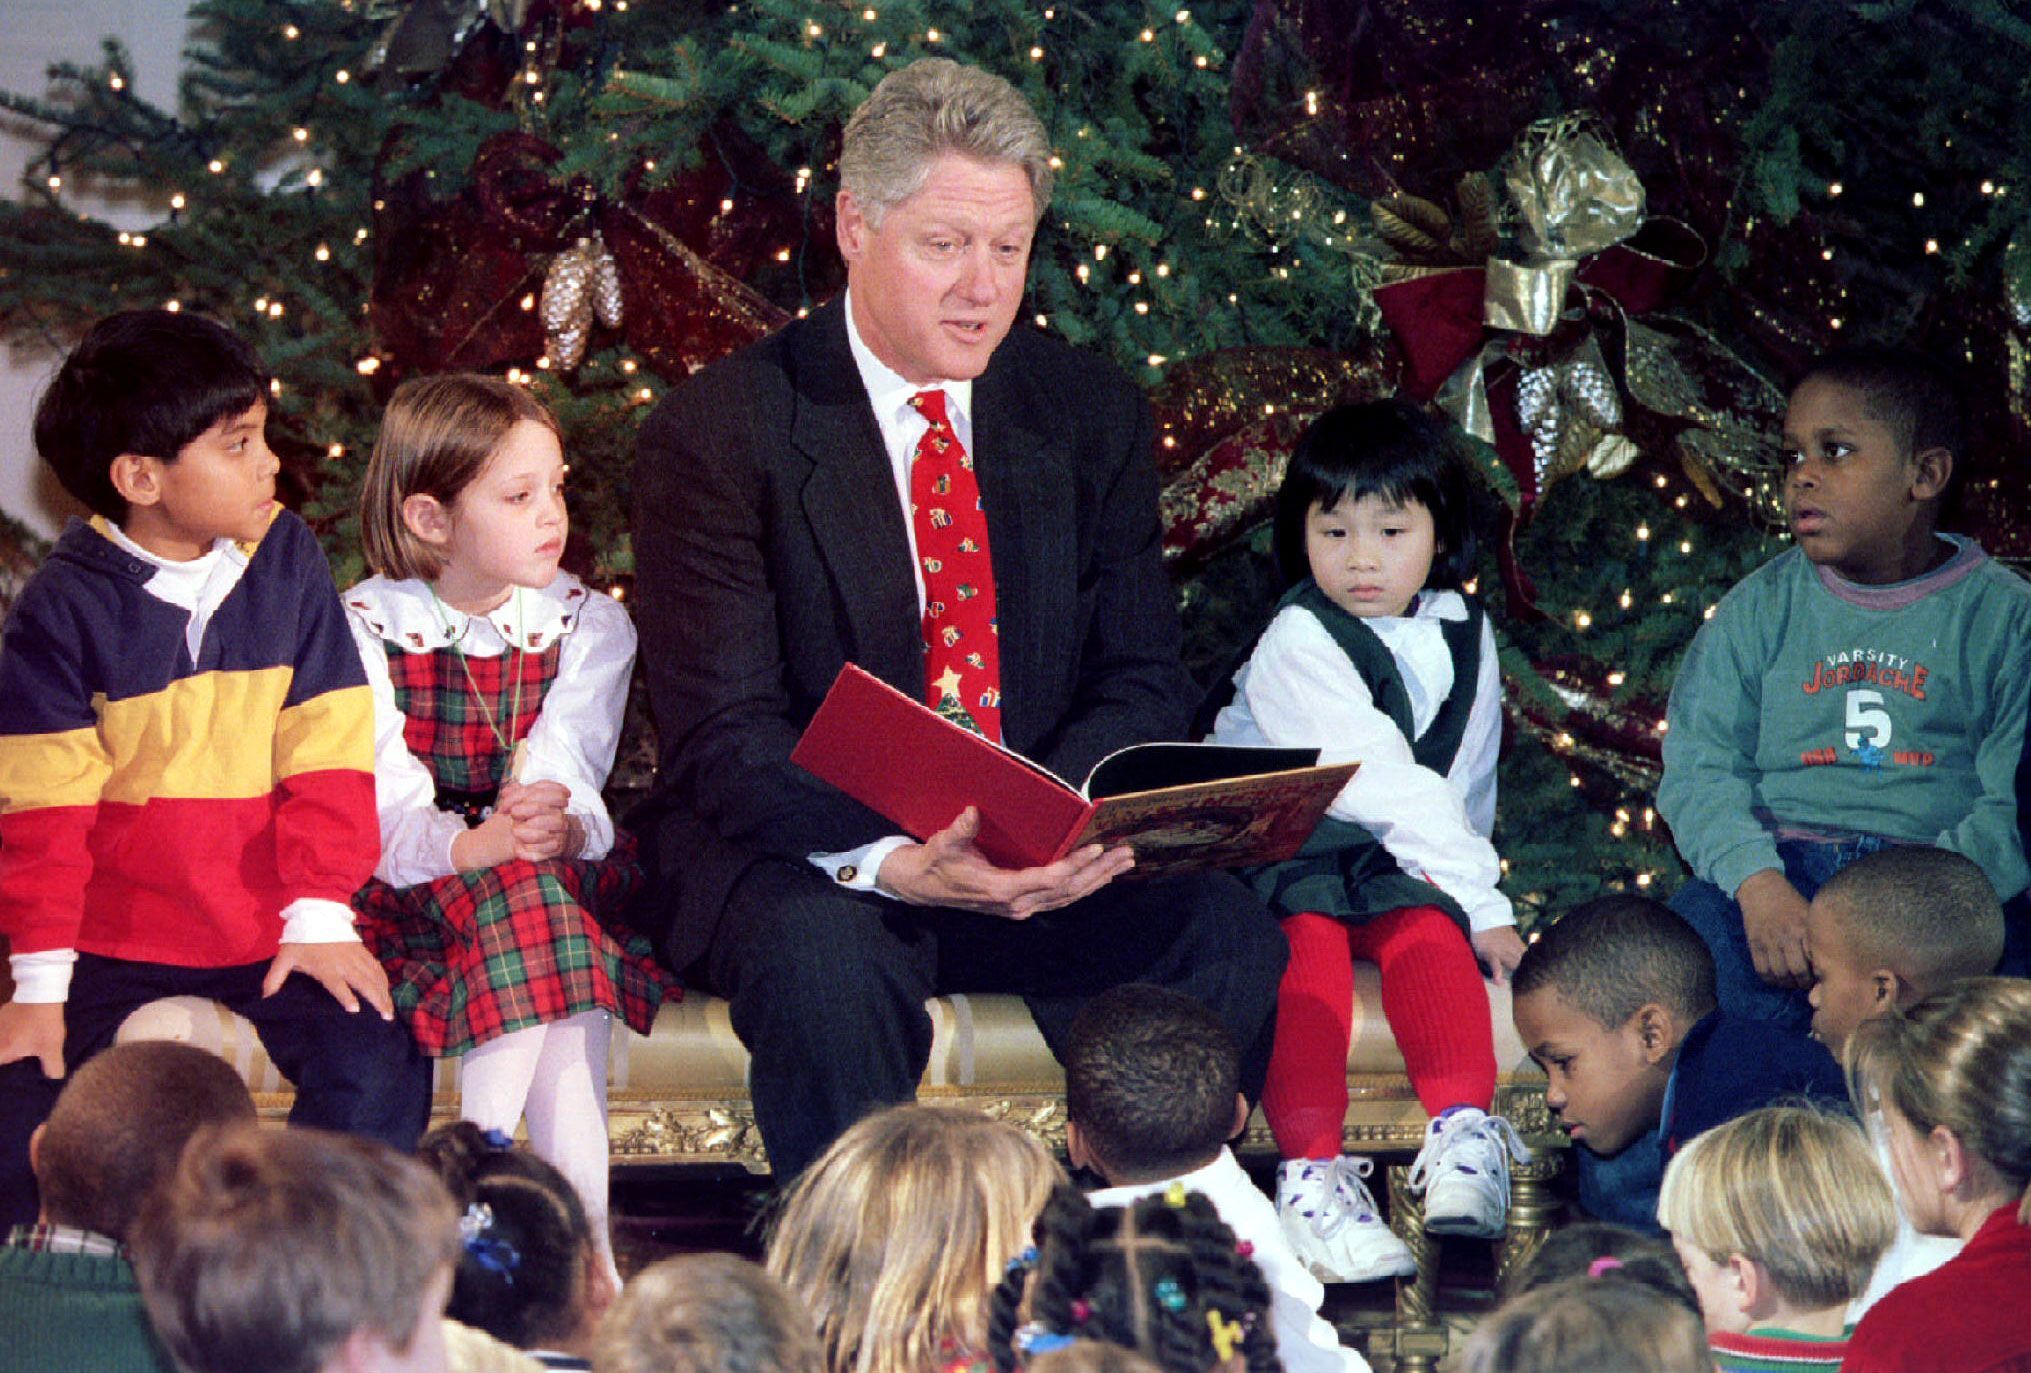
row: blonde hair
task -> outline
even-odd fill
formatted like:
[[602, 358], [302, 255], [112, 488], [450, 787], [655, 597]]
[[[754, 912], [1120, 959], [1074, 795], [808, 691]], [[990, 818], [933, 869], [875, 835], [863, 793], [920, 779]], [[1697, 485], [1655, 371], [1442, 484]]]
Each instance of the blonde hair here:
[[1675, 1237], [1721, 1264], [1738, 1254], [1764, 1266], [1778, 1295], [1794, 1305], [1817, 1310], [1846, 1304], [1865, 1291], [1876, 1264], [1896, 1233], [1895, 1202], [1863, 1129], [1849, 1117], [1805, 1106], [1772, 1106], [1755, 1111], [1697, 1135], [1667, 1164], [1659, 1200], [1658, 1222]]
[[940, 1363], [941, 1341], [976, 1351], [984, 1348], [988, 1300], [1009, 1261], [1030, 1243], [1031, 1225], [1062, 1173], [1040, 1144], [1018, 1128], [967, 1109], [906, 1104], [870, 1115], [841, 1135], [793, 1185], [767, 1236], [766, 1267], [810, 1309], [830, 1373], [919, 1373]]
[[429, 495], [447, 508], [481, 473], [518, 422], [535, 422], [562, 438], [560, 427], [548, 410], [529, 390], [500, 379], [469, 373], [411, 378], [396, 389], [385, 414], [360, 490], [361, 547], [371, 569], [390, 578], [434, 579], [442, 570], [442, 556], [412, 532], [403, 517], [403, 503], [411, 495]]
[[2022, 1193], [2017, 1218], [2031, 1226], [2031, 981], [2006, 976], [1962, 980], [1902, 1011], [1865, 1021], [1848, 1043], [1847, 1061], [1850, 1089], [1859, 1110], [1865, 1113], [1879, 1104], [1902, 1115], [1921, 1137], [1945, 1127], [1965, 1148], [1991, 1165], [2011, 1188]]
[[1714, 1367], [1701, 1317], [1657, 1288], [1608, 1274], [1598, 1278], [1576, 1277], [1541, 1287], [1505, 1303], [1480, 1322], [1467, 1342], [1459, 1365], [1463, 1373], [1710, 1373]]
[[944, 152], [957, 153], [980, 161], [1018, 164], [1025, 173], [1031, 188], [1035, 218], [1041, 220], [1049, 202], [1053, 179], [1049, 139], [1043, 125], [1025, 98], [1005, 78], [943, 58], [924, 58], [885, 76], [848, 120], [844, 130], [839, 166], [842, 186], [852, 195], [871, 224], [878, 227], [886, 212], [919, 190], [928, 175], [932, 160]]

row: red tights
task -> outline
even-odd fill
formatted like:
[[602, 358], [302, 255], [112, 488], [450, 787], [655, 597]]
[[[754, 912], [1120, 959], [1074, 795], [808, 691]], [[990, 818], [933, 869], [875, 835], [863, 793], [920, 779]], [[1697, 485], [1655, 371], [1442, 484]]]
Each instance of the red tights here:
[[1453, 919], [1435, 906], [1396, 909], [1362, 925], [1349, 925], [1320, 913], [1299, 913], [1283, 920], [1291, 955], [1280, 986], [1277, 1026], [1262, 1106], [1283, 1158], [1330, 1158], [1339, 1154], [1348, 1099], [1346, 1068], [1352, 1029], [1354, 958], [1375, 962], [1380, 973], [1382, 1006], [1422, 1106], [1430, 1115], [1463, 1103], [1485, 1110], [1491, 1106], [1496, 1074], [1492, 1029], [1483, 979], [1471, 947]]

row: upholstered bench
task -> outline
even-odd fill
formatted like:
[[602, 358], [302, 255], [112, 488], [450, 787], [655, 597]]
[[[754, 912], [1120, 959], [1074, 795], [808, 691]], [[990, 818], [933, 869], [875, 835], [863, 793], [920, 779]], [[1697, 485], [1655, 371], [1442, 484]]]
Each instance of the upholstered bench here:
[[[611, 1056], [609, 1117], [615, 1164], [737, 1164], [759, 1173], [768, 1167], [746, 1092], [748, 1057], [732, 1031], [726, 1002], [694, 992], [663, 1009], [649, 1037], [619, 1032]], [[1422, 1145], [1426, 1122], [1382, 1013], [1376, 969], [1357, 963], [1355, 1032], [1348, 1062], [1350, 1103], [1343, 1139], [1352, 1151], [1398, 1156], [1387, 1171], [1391, 1221], [1419, 1259], [1418, 1277], [1398, 1284], [1395, 1341], [1399, 1368], [1425, 1367], [1444, 1352], [1445, 1335], [1432, 1319], [1437, 1247], [1422, 1231], [1420, 1203], [1407, 1189], [1408, 1158]], [[1014, 997], [953, 995], [929, 1002], [934, 1029], [932, 1055], [918, 1092], [922, 1100], [969, 1104], [1019, 1125], [1056, 1148], [1064, 1145], [1064, 1078], [1021, 1002]], [[1556, 1173], [1563, 1136], [1554, 1129], [1545, 1105], [1543, 1079], [1514, 1033], [1507, 989], [1489, 989], [1499, 1069], [1496, 1109], [1516, 1124], [1538, 1159], [1514, 1170], [1511, 1227], [1496, 1257], [1499, 1275], [1533, 1255], [1549, 1230], [1554, 1206], [1546, 1185]], [[123, 1026], [121, 1038], [169, 1038], [204, 1046], [230, 1060], [249, 1082], [265, 1115], [279, 1120], [288, 1110], [289, 1092], [247, 1022], [209, 1001], [179, 997], [142, 1007]], [[457, 1061], [439, 1064], [433, 1115], [452, 1119], [457, 1109]], [[1244, 1153], [1274, 1151], [1259, 1112], [1239, 1144]]]

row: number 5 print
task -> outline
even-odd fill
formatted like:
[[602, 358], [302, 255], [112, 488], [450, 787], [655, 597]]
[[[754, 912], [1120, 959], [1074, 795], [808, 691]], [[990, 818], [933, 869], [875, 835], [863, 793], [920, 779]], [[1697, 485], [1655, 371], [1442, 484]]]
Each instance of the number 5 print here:
[[1883, 693], [1873, 690], [1858, 689], [1849, 691], [1846, 700], [1846, 747], [1851, 750], [1861, 749], [1865, 742], [1879, 749], [1887, 746], [1892, 736], [1892, 721], [1888, 712], [1882, 708]]

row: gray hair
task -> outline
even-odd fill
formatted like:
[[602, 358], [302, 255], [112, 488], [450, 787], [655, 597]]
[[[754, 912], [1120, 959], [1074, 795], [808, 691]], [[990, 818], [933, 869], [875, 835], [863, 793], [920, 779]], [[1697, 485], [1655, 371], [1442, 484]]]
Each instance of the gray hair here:
[[845, 127], [840, 163], [841, 181], [872, 225], [922, 186], [935, 156], [952, 151], [982, 161], [1018, 164], [1028, 176], [1038, 221], [1048, 206], [1054, 177], [1047, 131], [1025, 98], [1005, 78], [943, 58], [925, 58], [887, 75], [854, 113]]

